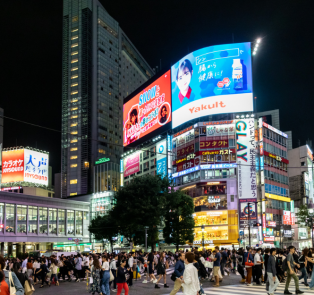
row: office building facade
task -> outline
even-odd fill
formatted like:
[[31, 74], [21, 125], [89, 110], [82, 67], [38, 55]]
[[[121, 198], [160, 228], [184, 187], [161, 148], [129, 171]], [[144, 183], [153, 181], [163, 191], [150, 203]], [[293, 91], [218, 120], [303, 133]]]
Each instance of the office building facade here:
[[108, 157], [111, 162], [119, 164], [119, 160], [122, 152], [122, 119], [123, 99], [147, 80], [154, 74], [152, 70], [119, 26], [118, 22], [111, 17], [98, 0], [64, 0], [63, 15], [63, 56], [62, 71], [63, 75], [62, 92], [62, 150], [61, 193], [63, 198], [68, 196], [89, 193], [93, 191], [93, 170], [94, 164], [99, 158]]

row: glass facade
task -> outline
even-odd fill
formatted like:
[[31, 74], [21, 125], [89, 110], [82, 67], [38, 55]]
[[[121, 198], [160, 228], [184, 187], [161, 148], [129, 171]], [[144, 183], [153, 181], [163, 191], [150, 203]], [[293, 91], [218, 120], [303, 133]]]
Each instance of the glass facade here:
[[58, 234], [65, 235], [65, 210], [61, 209], [58, 209], [58, 222], [59, 220]]
[[17, 205], [17, 232], [20, 233], [26, 233], [26, 229], [27, 215], [27, 206], [23, 205]]
[[228, 224], [228, 211], [217, 211], [213, 212], [198, 212], [193, 214], [194, 219], [195, 223], [195, 226], [210, 225], [219, 225]]
[[48, 215], [47, 208], [41, 207], [39, 207], [39, 233], [42, 234], [47, 234], [48, 232]]
[[15, 231], [15, 205], [13, 204], [6, 204], [6, 232], [10, 232], [14, 233]]
[[70, 210], [68, 210], [67, 213], [67, 234], [72, 235], [74, 235], [74, 211]]
[[57, 234], [57, 209], [51, 209], [50, 207], [49, 212], [49, 233], [52, 234]]
[[76, 235], [83, 235], [83, 212], [77, 211], [75, 213], [76, 232]]
[[28, 209], [28, 233], [36, 233], [37, 235], [37, 231], [38, 213], [38, 207], [36, 206], [29, 206]]
[[[0, 223], [1, 225], [4, 224], [4, 203], [0, 203]], [[3, 232], [4, 228], [2, 228], [4, 227], [0, 228], [0, 233]]]
[[[228, 240], [228, 226], [208, 226], [210, 227], [205, 227], [204, 234], [204, 239], [207, 240], [211, 240], [215, 241], [220, 240]], [[195, 235], [194, 240], [198, 241], [203, 239], [203, 232], [201, 228], [195, 228], [194, 231]]]

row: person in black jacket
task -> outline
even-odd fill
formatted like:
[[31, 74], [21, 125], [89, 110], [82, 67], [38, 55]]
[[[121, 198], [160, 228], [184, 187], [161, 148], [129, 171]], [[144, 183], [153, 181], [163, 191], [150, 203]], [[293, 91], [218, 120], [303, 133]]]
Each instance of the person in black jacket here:
[[49, 285], [48, 281], [46, 280], [46, 276], [48, 272], [48, 270], [45, 259], [42, 259], [41, 262], [40, 270], [36, 273], [39, 274], [41, 276], [42, 282], [41, 287], [39, 288], [43, 288], [44, 287], [44, 283], [47, 283], [45, 284]]
[[157, 269], [157, 275], [159, 275], [159, 279], [157, 281], [155, 285], [155, 288], [161, 288], [158, 285], [158, 284], [163, 276], [164, 284], [164, 288], [169, 288], [169, 287], [166, 282], [166, 269], [165, 260], [166, 262], [165, 254], [166, 253], [162, 252], [158, 260]]
[[267, 281], [267, 275], [268, 277], [267, 270], [267, 266], [270, 253], [270, 249], [268, 248], [265, 249], [264, 262], [265, 273], [264, 278], [264, 283], [268, 282]]
[[125, 269], [126, 261], [124, 258], [122, 261], [121, 259], [121, 263], [118, 269], [116, 278], [117, 286], [118, 292], [117, 290], [117, 295], [120, 295], [122, 291], [123, 288], [125, 292], [125, 295], [128, 295], [129, 289], [128, 284], [127, 286], [126, 279], [127, 281], [126, 275], [130, 275], [129, 274], [130, 269]]

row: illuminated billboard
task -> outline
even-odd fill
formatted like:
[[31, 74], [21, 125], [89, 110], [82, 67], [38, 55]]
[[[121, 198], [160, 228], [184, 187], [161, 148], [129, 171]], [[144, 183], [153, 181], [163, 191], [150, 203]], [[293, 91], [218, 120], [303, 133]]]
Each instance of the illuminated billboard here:
[[171, 95], [170, 70], [169, 70], [128, 101], [123, 105], [123, 145], [126, 146], [133, 142], [134, 142], [172, 121]]
[[25, 182], [43, 185], [48, 186], [49, 155], [48, 154], [27, 149], [18, 149], [14, 150], [2, 151], [2, 178], [1, 183]]
[[124, 168], [123, 169], [124, 173], [124, 177], [131, 175], [140, 171], [140, 152], [137, 152], [123, 159], [124, 165], [123, 163]]
[[172, 109], [172, 129], [190, 120], [204, 116], [222, 113], [233, 113], [238, 112], [253, 111], [252, 78], [251, 53], [251, 43], [241, 43], [221, 45], [207, 47], [193, 52], [187, 55], [171, 67]]

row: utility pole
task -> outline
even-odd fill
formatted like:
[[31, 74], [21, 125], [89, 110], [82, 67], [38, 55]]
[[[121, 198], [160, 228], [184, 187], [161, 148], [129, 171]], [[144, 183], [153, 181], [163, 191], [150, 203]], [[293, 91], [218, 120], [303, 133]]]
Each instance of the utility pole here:
[[248, 224], [249, 238], [249, 247], [251, 247], [251, 242], [250, 227], [250, 204], [252, 203], [248, 202]]

